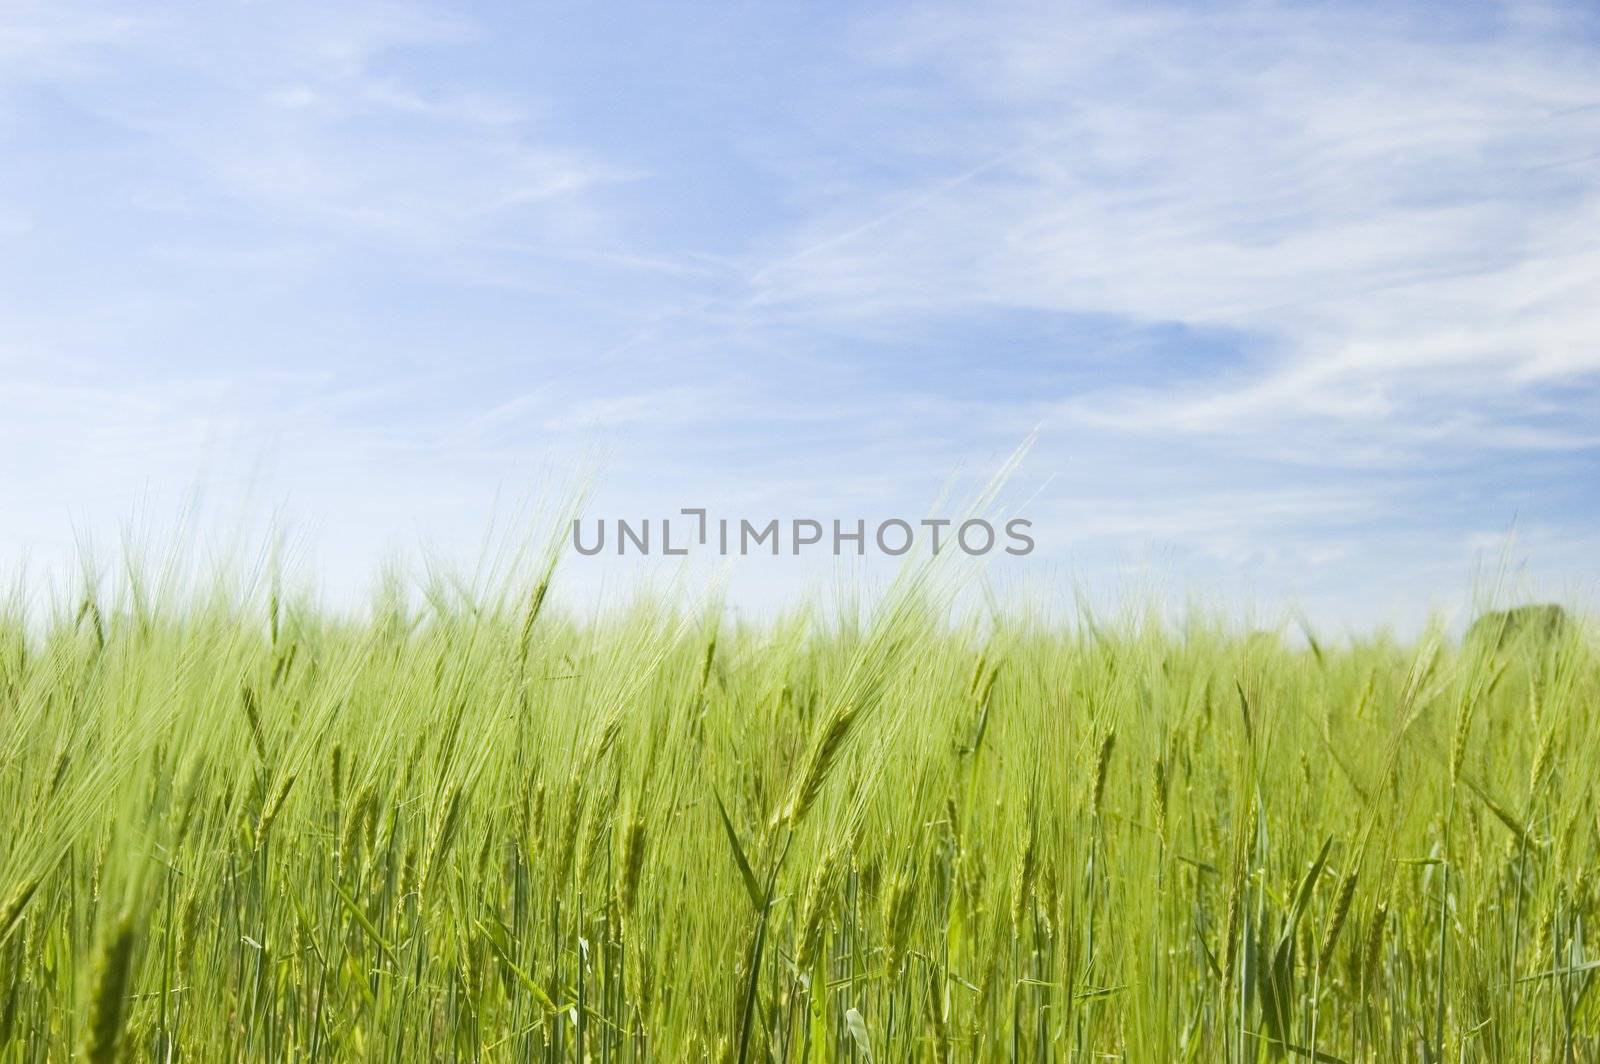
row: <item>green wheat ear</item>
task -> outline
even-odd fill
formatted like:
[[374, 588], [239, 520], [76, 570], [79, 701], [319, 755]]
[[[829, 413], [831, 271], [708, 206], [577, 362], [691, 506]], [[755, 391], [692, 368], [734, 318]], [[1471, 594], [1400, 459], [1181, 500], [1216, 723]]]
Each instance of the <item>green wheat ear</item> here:
[[815, 802], [841, 754], [857, 717], [857, 711], [853, 705], [843, 705], [835, 710], [813, 744], [803, 770], [797, 779], [792, 795], [779, 816], [782, 821], [794, 826], [802, 821]]
[[0, 905], [0, 943], [4, 942], [20, 919], [24, 909], [32, 898], [43, 878], [42, 874], [37, 874], [13, 890]]
[[124, 913], [110, 929], [92, 977], [90, 1000], [90, 1016], [83, 1056], [91, 1064], [112, 1064], [117, 1060], [127, 1010], [135, 941], [134, 923], [131, 914]]

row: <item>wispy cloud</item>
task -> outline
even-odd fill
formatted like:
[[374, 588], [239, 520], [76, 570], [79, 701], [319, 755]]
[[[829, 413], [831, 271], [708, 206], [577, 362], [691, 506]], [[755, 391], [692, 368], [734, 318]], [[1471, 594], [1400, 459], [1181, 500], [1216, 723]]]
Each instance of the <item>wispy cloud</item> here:
[[[303, 3], [208, 8], [156, 3], [119, 18], [79, 5], [26, 5], [0, 28], [0, 52], [14, 61], [0, 73], [0, 109], [42, 88], [60, 94], [72, 111], [59, 121], [100, 126], [95, 142], [121, 145], [115, 192], [179, 228], [202, 229], [250, 210], [301, 242], [346, 239], [443, 256], [514, 231], [556, 247], [571, 245], [592, 253], [606, 238], [586, 194], [633, 176], [543, 129], [535, 100], [449, 78], [439, 85], [408, 62], [412, 55], [469, 54], [481, 32], [473, 22], [410, 4], [382, 1], [333, 6]], [[215, 239], [224, 258], [235, 249]]]
[[[1425, 13], [1299, 8], [1048, 5], [882, 19], [858, 39], [872, 61], [939, 73], [958, 107], [984, 115], [982, 142], [937, 144], [940, 121], [924, 121], [920, 146], [960, 175], [942, 184], [863, 188], [863, 207], [839, 209], [794, 240], [798, 250], [756, 275], [760, 300], [802, 313], [905, 319], [975, 307], [1019, 307], [1223, 328], [1257, 339], [1266, 355], [1243, 371], [1066, 399], [1061, 410], [1099, 424], [1154, 431], [1276, 435], [1308, 418], [1388, 434], [1449, 434], [1452, 446], [1594, 446], [1592, 433], [1518, 423], [1513, 395], [1535, 402], [1543, 386], [1589, 379], [1600, 370], [1600, 251], [1588, 234], [1600, 223], [1600, 82], [1592, 46], [1569, 42], [1563, 16], [1520, 17], [1516, 7], [1481, 13], [1478, 24], [1433, 26]], [[973, 156], [1001, 160], [959, 170]]]

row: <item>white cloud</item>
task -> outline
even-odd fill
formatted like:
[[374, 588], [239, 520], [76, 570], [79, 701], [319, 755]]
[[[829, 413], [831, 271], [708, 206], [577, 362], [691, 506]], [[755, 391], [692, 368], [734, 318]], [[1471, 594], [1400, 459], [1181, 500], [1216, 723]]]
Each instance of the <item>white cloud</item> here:
[[60, 76], [82, 72], [89, 67], [88, 57], [97, 50], [126, 38], [138, 27], [140, 19], [130, 13], [99, 10], [52, 0], [9, 0], [0, 7], [0, 83], [44, 76]]
[[1067, 415], [1128, 429], [1272, 437], [1291, 424], [1340, 445], [1343, 428], [1473, 446], [1593, 447], [1593, 433], [1518, 424], [1542, 387], [1600, 374], [1600, 158], [1600, 70], [1591, 48], [1565, 41], [1561, 22], [1519, 19], [1511, 8], [1478, 35], [1368, 8], [1317, 14], [1293, 6], [1170, 7], [1036, 6], [879, 19], [860, 40], [875, 60], [939, 76], [958, 105], [981, 113], [986, 140], [939, 145], [956, 180], [893, 192], [863, 187], [860, 201], [816, 220], [756, 276], [758, 301], [793, 313], [852, 320], [907, 318], [974, 307], [1021, 307], [1236, 331], [1262, 350], [1251, 365], [1185, 376], [1185, 385], [1114, 386], [1062, 406]]
[[152, 3], [130, 18], [85, 5], [25, 5], [11, 18], [0, 17], [0, 110], [10, 93], [41, 85], [70, 90], [73, 104], [122, 137], [140, 200], [177, 215], [212, 217], [242, 206], [319, 227], [323, 240], [342, 232], [448, 249], [495, 237], [511, 217], [524, 238], [537, 237], [552, 245], [590, 245], [605, 235], [586, 195], [597, 188], [635, 177], [580, 147], [543, 133], [538, 107], [526, 98], [447, 80], [436, 86], [392, 71], [394, 55], [406, 49], [440, 51], [469, 46], [478, 32], [471, 24], [409, 3], [380, 1], [332, 5], [308, 3], [205, 7]]

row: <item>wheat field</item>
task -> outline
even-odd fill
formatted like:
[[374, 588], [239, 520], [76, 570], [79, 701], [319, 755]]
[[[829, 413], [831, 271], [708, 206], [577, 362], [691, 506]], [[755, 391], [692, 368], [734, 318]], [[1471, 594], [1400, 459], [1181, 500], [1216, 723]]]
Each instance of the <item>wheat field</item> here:
[[807, 609], [755, 626], [653, 602], [584, 622], [547, 607], [548, 567], [476, 594], [432, 583], [416, 601], [392, 592], [350, 617], [266, 590], [161, 598], [133, 583], [27, 619], [19, 597], [0, 624], [0, 1061], [1200, 1061], [1571, 1061], [1600, 1059], [1594, 975], [1598, 659], [1586, 628], [1464, 643], [1432, 629], [1406, 644], [1384, 637], [1329, 645], [1196, 621], [1050, 624], [1003, 612], [954, 623], [937, 587], [909, 580], [860, 622]]

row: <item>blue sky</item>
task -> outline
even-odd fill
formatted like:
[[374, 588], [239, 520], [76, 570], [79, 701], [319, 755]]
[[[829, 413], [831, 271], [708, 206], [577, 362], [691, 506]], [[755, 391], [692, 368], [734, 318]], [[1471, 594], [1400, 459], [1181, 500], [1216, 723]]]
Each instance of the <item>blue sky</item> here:
[[[1038, 554], [990, 566], [996, 582], [1046, 596], [1079, 587], [1110, 604], [1131, 591], [1306, 613], [1327, 626], [1412, 625], [1431, 609], [1459, 605], [1506, 548], [1521, 592], [1594, 601], [1600, 467], [1600, 18], [1582, 5], [1098, 4], [965, 6], [452, 4], [90, 4], [5, 0], [0, 13], [0, 572], [65, 565], [85, 539], [112, 543], [134, 512], [157, 522], [199, 489], [220, 528], [277, 518], [329, 586], [357, 586], [384, 556], [422, 544], [465, 555], [491, 520], [567, 486], [598, 449], [606, 456], [590, 513], [644, 517], [695, 504], [766, 517], [920, 515], [954, 475], [979, 479], [1035, 428], [1039, 438], [1004, 501], [1036, 522]], [[766, 560], [727, 574], [734, 602], [776, 602], [834, 575], [816, 563]], [[573, 565], [573, 592], [628, 586], [636, 566]]]

